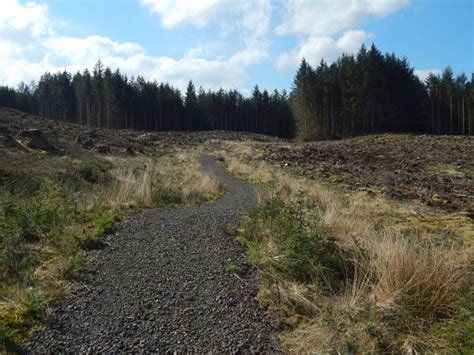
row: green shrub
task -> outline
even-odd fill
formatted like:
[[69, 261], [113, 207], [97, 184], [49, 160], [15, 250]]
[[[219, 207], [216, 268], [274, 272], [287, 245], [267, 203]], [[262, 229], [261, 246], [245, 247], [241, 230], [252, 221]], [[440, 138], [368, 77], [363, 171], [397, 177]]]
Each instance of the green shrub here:
[[5, 234], [0, 231], [1, 244], [0, 257], [0, 280], [4, 280], [9, 276], [19, 276], [25, 270], [29, 270], [37, 264], [37, 257], [23, 241], [16, 235], [9, 235]]
[[14, 353], [20, 353], [21, 349], [18, 344], [17, 338], [19, 335], [20, 329], [10, 324], [4, 319], [0, 318], [0, 353], [7, 353], [7, 351]]
[[183, 203], [183, 197], [181, 193], [182, 192], [173, 191], [169, 190], [171, 191], [165, 191], [160, 194], [160, 204], [167, 205], [179, 205]]
[[[191, 205], [200, 205], [209, 202], [211, 199], [211, 197], [207, 196], [204, 194], [199, 192], [193, 191], [186, 197], [186, 202]], [[183, 201], [180, 204], [185, 202]]]
[[5, 206], [3, 210], [4, 217], [16, 224], [20, 238], [26, 241], [34, 241], [46, 236], [57, 229], [62, 224], [62, 217], [59, 210], [60, 202], [60, 198], [57, 190], [52, 189], [47, 191], [39, 193], [37, 196]]
[[251, 258], [264, 270], [283, 279], [313, 284], [319, 286], [321, 290], [332, 291], [337, 290], [351, 273], [350, 252], [343, 249], [338, 245], [335, 237], [328, 229], [318, 225], [309, 226], [305, 220], [304, 212], [315, 207], [300, 194], [295, 202], [287, 202], [277, 195], [250, 210], [241, 240], [243, 244], [249, 251]]
[[106, 161], [88, 157], [84, 157], [81, 159], [77, 159], [66, 163], [66, 171], [57, 173], [54, 176], [55, 180], [63, 184], [67, 183], [75, 185], [79, 183], [84, 182], [91, 184], [108, 183], [111, 179], [109, 172], [111, 165], [110, 163]]
[[85, 261], [85, 255], [82, 251], [82, 253], [76, 253], [68, 257], [67, 261], [66, 266], [62, 272], [62, 276], [67, 280], [74, 279], [83, 266]]
[[449, 322], [440, 321], [435, 323], [432, 328], [437, 337], [445, 339], [447, 349], [438, 349], [449, 353], [466, 354], [471, 353], [474, 348], [474, 291], [471, 289], [462, 296], [459, 302], [459, 310]]
[[43, 297], [33, 289], [29, 288], [22, 293], [21, 298], [14, 308], [11, 308], [0, 314], [0, 353], [9, 352], [17, 353], [21, 350], [18, 344], [25, 340], [27, 333], [27, 329], [31, 329], [41, 319], [45, 316], [46, 312], [47, 304]]
[[37, 192], [40, 188], [42, 184], [40, 179], [30, 174], [24, 173], [24, 172], [0, 168], [0, 185], [4, 190], [4, 192], [8, 193], [13, 194], [20, 197], [30, 196]]
[[24, 198], [19, 199], [8, 193], [3, 193], [0, 205], [0, 270], [2, 278], [11, 275], [19, 275], [22, 271], [33, 267], [37, 262], [37, 257], [31, 250], [29, 243], [47, 239], [56, 234], [64, 222], [64, 216], [59, 206], [63, 205], [58, 190], [52, 188], [41, 192], [32, 197]]
[[241, 270], [240, 266], [234, 263], [231, 263], [227, 265], [227, 271], [231, 274], [239, 275], [241, 274]]
[[302, 231], [289, 236], [279, 247], [279, 253], [285, 256], [276, 260], [275, 269], [289, 279], [301, 282], [314, 283], [324, 287], [332, 288], [338, 288], [346, 276], [345, 269], [345, 263], [342, 257], [343, 252], [336, 243], [336, 240], [328, 230], [323, 228], [319, 228], [307, 233]]
[[103, 162], [95, 160], [83, 160], [85, 161], [80, 161], [76, 163], [75, 169], [75, 173], [82, 179], [90, 183], [95, 184], [109, 180], [110, 176], [108, 174], [109, 166]]

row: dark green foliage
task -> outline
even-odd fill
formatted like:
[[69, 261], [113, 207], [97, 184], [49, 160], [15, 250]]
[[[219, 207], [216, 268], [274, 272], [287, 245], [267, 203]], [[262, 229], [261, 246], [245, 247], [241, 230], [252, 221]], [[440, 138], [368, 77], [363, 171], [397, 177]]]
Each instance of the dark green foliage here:
[[8, 169], [4, 169], [0, 168], [0, 184], [7, 193], [13, 194], [17, 196], [30, 196], [37, 192], [41, 185], [41, 180], [31, 175], [24, 172]]
[[356, 341], [352, 340], [349, 340], [345, 342], [345, 353], [350, 354], [354, 354], [358, 353], [359, 346], [358, 345]]
[[188, 196], [184, 199], [185, 198], [181, 197], [181, 202], [172, 204], [182, 204], [186, 202], [190, 204], [191, 205], [200, 205], [211, 201], [213, 199], [199, 192], [192, 191], [194, 192], [190, 192]]
[[84, 156], [79, 159], [60, 161], [64, 168], [58, 171], [53, 171], [51, 175], [52, 180], [70, 193], [92, 187], [92, 185], [106, 185], [112, 181], [109, 171], [113, 165], [109, 162], [98, 158], [86, 156]]
[[95, 223], [96, 227], [94, 231], [94, 237], [101, 237], [111, 233], [114, 232], [116, 227], [115, 223], [119, 220], [118, 216], [112, 213], [108, 212], [106, 212], [99, 214], [99, 216], [95, 219]]
[[100, 182], [106, 182], [110, 178], [108, 174], [108, 170], [109, 166], [103, 162], [92, 160], [81, 160], [81, 161], [74, 162], [72, 169], [76, 170], [71, 172], [71, 176], [76, 176], [87, 182], [92, 184], [96, 184]]
[[55, 230], [61, 223], [61, 218], [58, 206], [55, 204], [58, 200], [57, 191], [51, 190], [52, 191], [40, 192], [36, 196], [20, 202], [14, 202], [7, 197], [2, 201], [0, 220], [1, 230], [11, 235], [17, 235], [22, 241], [35, 241]]
[[163, 205], [179, 205], [183, 203], [183, 197], [181, 193], [176, 191], [165, 191], [160, 194], [160, 196], [159, 203]]
[[22, 298], [14, 312], [8, 312], [2, 315], [0, 319], [0, 351], [3, 353], [21, 353], [21, 348], [18, 344], [17, 338], [20, 337], [23, 330], [19, 328], [20, 323], [24, 327], [32, 327], [35, 322], [43, 318], [46, 314], [47, 303], [42, 296], [32, 289], [25, 292], [22, 296]]
[[[18, 175], [25, 189], [12, 189], [7, 186], [0, 186], [0, 296], [5, 298], [7, 307], [0, 314], [0, 354], [5, 347], [9, 351], [17, 351], [20, 344], [45, 313], [46, 302], [54, 301], [63, 290], [59, 287], [53, 287], [41, 279], [41, 274], [45, 273], [56, 280], [73, 278], [82, 267], [84, 260], [84, 250], [96, 249], [104, 246], [103, 237], [114, 231], [117, 214], [109, 210], [100, 202], [86, 210], [76, 203], [77, 189], [84, 193], [83, 188], [94, 182], [86, 181], [85, 176], [101, 176], [105, 171], [99, 162], [86, 160], [72, 162], [68, 177], [58, 176], [56, 172], [48, 172], [30, 181], [16, 173], [3, 173], [2, 176], [11, 179]], [[105, 181], [100, 177], [93, 181], [100, 183]]]
[[448, 353], [466, 354], [470, 353], [474, 347], [474, 290], [469, 290], [461, 298], [459, 302], [459, 310], [455, 316], [448, 323], [444, 322], [436, 322], [433, 326], [433, 330], [436, 336], [446, 339], [448, 349], [444, 349]]
[[83, 253], [78, 252], [73, 254], [69, 256], [68, 261], [68, 262], [61, 275], [65, 278], [63, 279], [69, 280], [77, 278], [77, 277], [85, 262], [85, 254]]
[[255, 132], [287, 138], [293, 137], [296, 129], [298, 137], [305, 140], [324, 139], [334, 139], [344, 136], [380, 132], [426, 132], [440, 134], [472, 134], [474, 129], [474, 86], [463, 73], [456, 78], [449, 67], [440, 75], [430, 75], [424, 84], [419, 80], [405, 58], [398, 58], [392, 53], [382, 54], [373, 44], [368, 50], [363, 45], [356, 56], [343, 54], [336, 62], [329, 65], [323, 59], [315, 68], [304, 60], [296, 74], [290, 99], [285, 90], [269, 92], [256, 86], [249, 97], [244, 97], [236, 90], [207, 91], [200, 87], [197, 91], [191, 80], [183, 97], [180, 91], [167, 84], [145, 81], [143, 77], [128, 78], [117, 69], [114, 73], [99, 61], [91, 73], [86, 69], [73, 75], [65, 71], [54, 74], [44, 73], [35, 86], [20, 84], [17, 89], [0, 86], [0, 104], [53, 119], [102, 127], [168, 131], [179, 130], [226, 130]]
[[232, 263], [227, 265], [227, 270], [230, 274], [239, 275], [243, 272], [242, 271], [239, 265], [235, 264], [236, 263]]
[[463, 134], [472, 135], [474, 130], [474, 76], [469, 83], [465, 74], [461, 74], [455, 78], [451, 68], [447, 67], [441, 75], [430, 74], [426, 80], [425, 84], [429, 97], [429, 117], [427, 126], [430, 132], [437, 134]]
[[301, 194], [296, 202], [292, 203], [284, 201], [280, 196], [274, 196], [249, 211], [249, 217], [244, 227], [245, 231], [241, 239], [243, 243], [250, 251], [250, 256], [254, 255], [255, 262], [260, 265], [263, 270], [284, 279], [314, 284], [324, 291], [337, 291], [351, 273], [350, 258], [350, 252], [339, 247], [334, 236], [328, 229], [318, 225], [314, 226], [307, 226], [302, 215], [308, 209], [314, 208]]
[[94, 219], [94, 223], [95, 227], [92, 234], [88, 235], [84, 237], [76, 237], [78, 246], [84, 250], [92, 250], [101, 249], [105, 247], [104, 237], [109, 234], [113, 233], [116, 229], [116, 222], [120, 219], [116, 214], [109, 212], [103, 212], [101, 213], [97, 213]]
[[417, 78], [405, 57], [401, 59], [390, 53], [383, 55], [373, 44], [368, 51], [363, 45], [356, 56], [342, 55], [335, 63], [328, 65], [323, 61], [314, 69], [304, 59], [295, 77], [291, 99], [298, 137], [303, 140], [326, 139], [333, 139], [343, 136], [381, 132], [427, 132], [441, 134], [472, 134], [474, 102], [473, 85], [463, 73], [456, 78], [448, 67], [441, 76], [431, 75], [424, 84]]
[[190, 131], [201, 130], [221, 130], [250, 131], [284, 137], [293, 137], [292, 117], [286, 92], [274, 91], [271, 95], [267, 91], [246, 99], [235, 90], [206, 91], [201, 87], [196, 94], [194, 84], [190, 81], [184, 100], [180, 91], [167, 84], [145, 81], [143, 77], [128, 78], [117, 70], [113, 72], [99, 61], [91, 74], [87, 69], [74, 75], [65, 71], [52, 74], [48, 72], [42, 75], [35, 87], [20, 85], [17, 90], [7, 87], [0, 87], [0, 105], [11, 107], [52, 119], [101, 127], [167, 131], [186, 130]]
[[29, 247], [28, 243], [41, 241], [58, 230], [63, 222], [62, 214], [59, 207], [59, 193], [53, 189], [40, 192], [34, 196], [27, 198], [18, 200], [8, 193], [2, 193], [0, 201], [0, 275], [5, 278], [9, 275], [17, 275], [37, 264], [36, 256]]
[[308, 233], [300, 232], [295, 233], [284, 242], [280, 250], [287, 256], [274, 263], [276, 270], [289, 276], [290, 279], [303, 282], [316, 282], [321, 285], [326, 286], [336, 286], [338, 282], [344, 278], [344, 268], [340, 253], [334, 239], [329, 232], [321, 228]]

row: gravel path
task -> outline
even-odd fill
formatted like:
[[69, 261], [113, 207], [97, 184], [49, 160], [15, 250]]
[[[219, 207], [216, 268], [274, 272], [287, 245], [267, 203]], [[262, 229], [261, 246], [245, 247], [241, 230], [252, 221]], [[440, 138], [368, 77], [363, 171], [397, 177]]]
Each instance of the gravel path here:
[[[256, 201], [256, 188], [231, 176], [216, 164], [213, 158], [204, 155], [201, 160], [203, 167], [214, 174], [225, 184], [229, 192], [217, 201], [194, 208], [170, 208], [149, 210], [130, 217], [120, 227], [117, 233], [108, 239], [110, 246], [103, 250], [90, 253], [88, 268], [92, 270], [84, 279], [73, 284], [71, 293], [50, 318], [45, 329], [34, 336], [27, 348], [29, 353], [95, 353], [99, 352], [158, 353], [200, 353], [204, 352], [219, 353], [282, 352], [273, 335], [273, 330], [265, 314], [256, 301], [255, 271], [246, 264], [242, 248], [233, 236], [229, 236], [225, 231], [237, 226], [242, 209]], [[238, 277], [229, 273], [226, 267], [231, 263], [239, 264], [244, 272], [244, 277]]]

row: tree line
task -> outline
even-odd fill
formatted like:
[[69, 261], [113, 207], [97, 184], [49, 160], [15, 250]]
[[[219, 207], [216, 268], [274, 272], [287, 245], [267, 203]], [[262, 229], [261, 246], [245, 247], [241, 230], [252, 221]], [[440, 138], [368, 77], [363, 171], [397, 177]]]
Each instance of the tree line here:
[[429, 113], [426, 125], [430, 132], [437, 134], [451, 134], [472, 135], [474, 132], [474, 72], [471, 76], [470, 82], [465, 74], [461, 74], [454, 78], [452, 69], [448, 67], [439, 75], [430, 74], [426, 80], [426, 87], [429, 97]]
[[373, 43], [369, 50], [363, 45], [356, 55], [342, 55], [330, 66], [323, 59], [315, 69], [303, 59], [294, 79], [291, 104], [293, 110], [297, 136], [304, 140], [315, 140], [378, 132], [426, 132], [436, 134], [472, 134], [474, 121], [474, 90], [473, 79], [469, 82], [465, 74], [454, 77], [452, 70], [448, 66], [441, 75], [430, 74], [425, 83], [421, 82], [405, 58], [400, 59], [393, 54], [382, 54]]
[[53, 74], [47, 72], [41, 76], [38, 82], [27, 85], [22, 82], [16, 90], [8, 87], [0, 87], [0, 105], [12, 107], [30, 113], [57, 120], [101, 127], [167, 131], [174, 130], [184, 131], [215, 130], [247, 131], [288, 138], [293, 136], [293, 123], [288, 94], [284, 91], [274, 90], [271, 94], [266, 90], [261, 91], [256, 85], [250, 97], [245, 97], [236, 90], [205, 90], [201, 87], [196, 90], [191, 80], [184, 95], [177, 89], [168, 84], [155, 81], [147, 81], [141, 76], [129, 78], [118, 70], [113, 71], [109, 68], [105, 68], [99, 59], [92, 72], [87, 69], [74, 75], [66, 71]]
[[474, 73], [469, 81], [465, 74], [455, 76], [449, 66], [440, 75], [430, 74], [424, 83], [417, 77], [406, 58], [398, 58], [392, 53], [382, 54], [373, 43], [368, 50], [363, 44], [356, 55], [343, 54], [333, 63], [329, 65], [323, 59], [315, 68], [303, 59], [294, 79], [291, 93], [275, 90], [271, 93], [256, 86], [249, 97], [245, 97], [236, 90], [208, 90], [196, 88], [191, 80], [184, 94], [169, 84], [146, 80], [141, 76], [129, 78], [118, 69], [114, 71], [104, 67], [100, 59], [91, 72], [87, 69], [73, 75], [67, 71], [43, 74], [37, 83], [26, 84], [22, 83], [15, 89], [0, 85], [0, 105], [12, 107], [30, 113], [53, 119], [101, 127], [167, 131], [228, 130], [254, 132], [287, 138], [297, 137], [304, 140], [326, 139], [378, 132], [423, 132], [437, 134], [455, 134], [472, 135], [474, 130]]

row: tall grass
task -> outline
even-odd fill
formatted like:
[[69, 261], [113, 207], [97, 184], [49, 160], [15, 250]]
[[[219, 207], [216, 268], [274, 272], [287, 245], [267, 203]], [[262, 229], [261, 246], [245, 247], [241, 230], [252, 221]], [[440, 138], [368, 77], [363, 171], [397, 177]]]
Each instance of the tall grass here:
[[372, 255], [365, 267], [365, 272], [375, 279], [372, 294], [374, 299], [380, 307], [400, 308], [401, 312], [406, 312], [415, 317], [428, 321], [450, 316], [456, 311], [456, 303], [462, 290], [467, 286], [467, 275], [469, 262], [467, 253], [455, 249], [437, 246], [432, 243], [425, 243], [421, 245], [415, 241], [400, 237], [396, 238], [387, 236], [380, 241], [373, 243], [370, 250]]
[[[474, 339], [467, 329], [472, 316], [457, 322], [456, 338], [450, 339], [432, 329], [448, 327], [464, 310], [459, 301], [472, 289], [472, 274], [469, 267], [473, 256], [473, 250], [469, 243], [451, 243], [433, 238], [425, 231], [422, 236], [404, 233], [402, 218], [393, 223], [393, 215], [397, 209], [407, 207], [378, 196], [371, 196], [361, 193], [348, 193], [308, 179], [294, 176], [261, 161], [254, 164], [247, 156], [258, 157], [258, 151], [249, 152], [248, 145], [240, 152], [238, 144], [231, 144], [233, 154], [227, 154], [225, 164], [234, 173], [267, 187], [270, 197], [249, 213], [240, 237], [249, 254], [250, 259], [261, 269], [261, 286], [258, 298], [268, 307], [283, 331], [282, 340], [287, 350], [292, 353], [347, 352], [400, 352], [407, 353], [469, 348], [465, 346], [457, 347], [456, 342], [466, 344]], [[313, 275], [309, 277], [295, 277], [295, 275]]]
[[144, 164], [133, 164], [129, 166], [121, 167], [113, 171], [115, 182], [107, 193], [111, 196], [109, 202], [114, 207], [132, 206], [151, 207], [160, 204], [173, 204], [177, 205], [203, 203], [210, 200], [223, 192], [223, 186], [212, 176], [201, 170], [196, 160], [192, 160], [187, 157], [183, 159], [178, 156], [175, 161], [168, 159], [162, 159], [158, 161], [148, 161]]
[[222, 193], [222, 186], [211, 176], [201, 170], [197, 161], [198, 153], [192, 149], [156, 158], [150, 157], [102, 157], [91, 155], [43, 158], [41, 170], [32, 168], [38, 162], [32, 158], [31, 164], [0, 172], [0, 353], [6, 350], [16, 351], [31, 331], [37, 326], [51, 304], [67, 290], [67, 280], [76, 276], [85, 259], [85, 251], [103, 247], [103, 237], [113, 231], [117, 221], [133, 208], [143, 208], [165, 205], [182, 206], [199, 204], [210, 200]]

